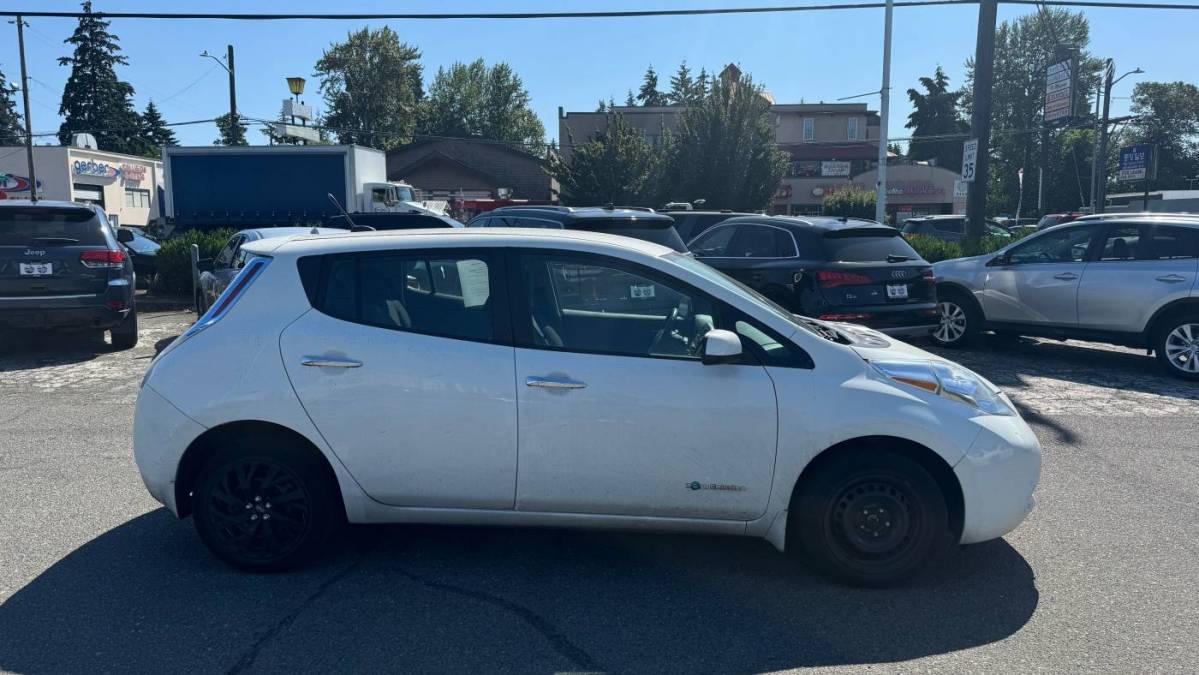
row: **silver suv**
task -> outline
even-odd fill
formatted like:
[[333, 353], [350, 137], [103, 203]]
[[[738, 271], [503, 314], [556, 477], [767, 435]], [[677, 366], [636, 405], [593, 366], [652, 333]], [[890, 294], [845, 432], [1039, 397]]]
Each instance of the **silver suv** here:
[[1094, 340], [1152, 350], [1168, 372], [1184, 379], [1199, 380], [1199, 232], [1199, 219], [1136, 214], [1123, 218], [1077, 221], [1049, 228], [987, 255], [945, 261], [934, 264], [940, 323], [932, 338], [943, 347], [964, 346], [983, 329], [1003, 333]]

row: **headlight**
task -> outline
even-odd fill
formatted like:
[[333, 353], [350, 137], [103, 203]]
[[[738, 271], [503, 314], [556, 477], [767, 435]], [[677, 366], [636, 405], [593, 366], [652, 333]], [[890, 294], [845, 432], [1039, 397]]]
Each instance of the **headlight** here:
[[974, 372], [952, 363], [935, 361], [911, 361], [907, 362], [872, 362], [872, 367], [891, 380], [963, 403], [987, 414], [1002, 415], [1013, 415], [1014, 411], [996, 388]]

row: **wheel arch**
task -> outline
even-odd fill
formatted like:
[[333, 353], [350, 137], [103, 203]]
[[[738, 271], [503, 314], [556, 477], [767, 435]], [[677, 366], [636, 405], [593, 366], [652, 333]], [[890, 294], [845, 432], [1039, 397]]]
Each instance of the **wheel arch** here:
[[1153, 347], [1158, 333], [1161, 329], [1164, 322], [1176, 313], [1193, 313], [1199, 316], [1199, 297], [1178, 298], [1157, 309], [1146, 324], [1144, 334], [1146, 345]]
[[[924, 445], [908, 439], [892, 436], [875, 435], [854, 438], [841, 441], [819, 453], [811, 459], [797, 477], [788, 502], [788, 513], [792, 513], [792, 507], [807, 481], [811, 479], [817, 467], [845, 454], [869, 450], [895, 453], [916, 462], [930, 474], [940, 489], [945, 499], [953, 542], [960, 539], [964, 525], [964, 497], [960, 483], [950, 464], [938, 453]], [[776, 543], [789, 543], [791, 533], [787, 532], [784, 540]]]
[[184, 518], [191, 514], [191, 493], [196, 479], [209, 456], [219, 447], [223, 439], [253, 435], [286, 441], [288, 446], [317, 460], [323, 475], [331, 484], [339, 502], [339, 507], [344, 512], [345, 506], [340, 483], [335, 471], [328, 458], [316, 445], [302, 434], [280, 424], [258, 420], [242, 420], [222, 424], [208, 429], [192, 441], [181, 457], [176, 474], [174, 489], [176, 509], [179, 517]]
[[961, 283], [954, 281], [942, 281], [936, 283], [935, 287], [939, 298], [943, 289], [950, 292], [957, 293], [965, 297], [979, 314], [979, 316], [985, 318], [980, 304], [972, 291]]

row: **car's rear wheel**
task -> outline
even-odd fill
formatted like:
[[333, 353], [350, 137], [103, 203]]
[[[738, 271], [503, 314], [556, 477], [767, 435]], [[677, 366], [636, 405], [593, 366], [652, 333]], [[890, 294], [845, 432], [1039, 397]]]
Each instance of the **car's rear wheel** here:
[[130, 349], [137, 345], [138, 337], [138, 323], [136, 307], [132, 307], [121, 323], [110, 329], [110, 334], [112, 346], [117, 349]]
[[234, 567], [254, 572], [270, 572], [291, 569], [310, 560], [323, 550], [343, 519], [335, 489], [307, 448], [295, 448], [265, 435], [231, 441], [206, 462], [197, 478], [192, 496], [192, 506], [195, 526], [202, 540], [216, 556]]
[[959, 291], [939, 291], [937, 307], [939, 322], [931, 337], [938, 346], [953, 348], [966, 346], [972, 341], [979, 331], [980, 318], [974, 304]]
[[789, 536], [800, 552], [819, 572], [833, 579], [858, 586], [888, 586], [907, 580], [919, 572], [927, 561], [945, 545], [949, 528], [946, 501], [938, 485], [928, 472], [916, 462], [898, 454], [875, 450], [842, 453], [815, 466], [799, 487], [792, 508]]
[[1186, 314], [1171, 317], [1161, 326], [1155, 341], [1154, 348], [1158, 360], [1171, 375], [1188, 380], [1199, 380], [1199, 315]]

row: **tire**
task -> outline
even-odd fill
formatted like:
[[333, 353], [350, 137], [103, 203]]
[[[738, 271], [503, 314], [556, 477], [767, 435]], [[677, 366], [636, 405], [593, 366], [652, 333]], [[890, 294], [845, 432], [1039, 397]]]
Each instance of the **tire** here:
[[344, 510], [337, 495], [337, 489], [309, 448], [299, 447], [268, 435], [255, 434], [230, 440], [215, 452], [204, 465], [196, 479], [192, 496], [193, 519], [200, 538], [215, 556], [235, 568], [253, 572], [277, 572], [296, 568], [312, 560], [323, 551], [344, 522]]
[[937, 306], [940, 323], [930, 336], [934, 343], [941, 347], [956, 348], [968, 346], [976, 337], [980, 329], [981, 316], [973, 302], [960, 291], [954, 290], [939, 291]]
[[124, 350], [133, 348], [138, 343], [138, 323], [136, 306], [134, 306], [122, 322], [116, 326], [110, 329], [111, 344], [114, 348]]
[[813, 467], [793, 496], [788, 526], [789, 550], [794, 545], [796, 552], [821, 574], [833, 580], [855, 586], [877, 587], [894, 585], [913, 578], [933, 556], [944, 550], [948, 543], [949, 523], [946, 501], [938, 485], [926, 470], [914, 461], [897, 454], [878, 450], [862, 450], [841, 453]]
[[1178, 314], [1166, 318], [1161, 324], [1153, 343], [1154, 351], [1163, 368], [1170, 374], [1181, 379], [1195, 381], [1199, 380], [1199, 314]]

